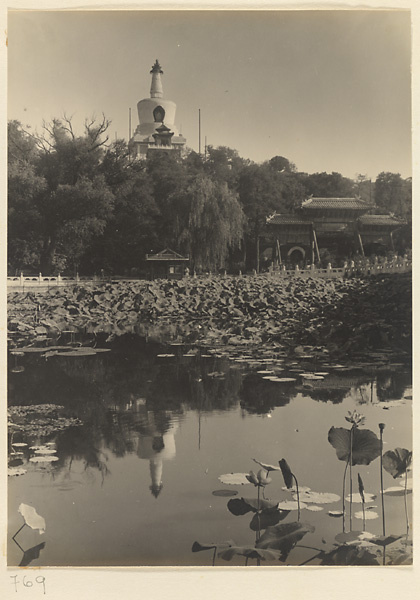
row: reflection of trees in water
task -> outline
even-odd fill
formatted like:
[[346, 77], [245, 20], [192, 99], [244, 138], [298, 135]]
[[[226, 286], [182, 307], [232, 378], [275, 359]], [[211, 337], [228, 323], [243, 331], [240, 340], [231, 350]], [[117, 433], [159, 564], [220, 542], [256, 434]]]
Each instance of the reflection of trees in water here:
[[407, 388], [411, 386], [411, 373], [401, 372], [394, 372], [392, 373], [379, 373], [377, 376], [377, 395], [378, 401], [397, 400], [402, 398]]
[[105, 447], [118, 457], [137, 451], [140, 439], [150, 440], [151, 451], [164, 455], [165, 437], [186, 410], [196, 409], [206, 411], [230, 409], [238, 404], [238, 394], [241, 382], [241, 372], [227, 369], [222, 379], [207, 375], [216, 370], [215, 361], [196, 358], [183, 361], [181, 357], [167, 361], [155, 358], [158, 347], [145, 345], [130, 352], [103, 353], [93, 357], [53, 357], [47, 360], [35, 355], [28, 356], [26, 371], [18, 378], [14, 378], [10, 388], [9, 400], [11, 404], [24, 405], [47, 403], [64, 405], [66, 413], [79, 417], [85, 425], [61, 433], [57, 439], [60, 461], [55, 465], [57, 469], [76, 460], [83, 460], [87, 468], [99, 470], [103, 477], [107, 472], [107, 460], [101, 449]]
[[311, 389], [308, 393], [308, 390], [302, 390], [305, 392], [314, 400], [322, 402], [330, 402], [334, 404], [338, 404], [342, 402], [346, 398], [349, 393], [350, 389], [342, 389], [327, 388], [323, 389]]
[[278, 384], [264, 380], [258, 375], [254, 374], [250, 374], [244, 377], [240, 394], [241, 400], [241, 407], [251, 414], [264, 414], [268, 413], [276, 407], [280, 407], [289, 403], [292, 397], [296, 396], [296, 390], [294, 385], [283, 384]]

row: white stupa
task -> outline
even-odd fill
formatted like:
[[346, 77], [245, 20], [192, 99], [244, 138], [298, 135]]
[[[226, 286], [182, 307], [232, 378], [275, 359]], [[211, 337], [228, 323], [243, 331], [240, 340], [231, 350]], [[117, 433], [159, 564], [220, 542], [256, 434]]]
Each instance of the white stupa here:
[[131, 140], [134, 150], [134, 155], [139, 158], [145, 157], [149, 150], [180, 151], [187, 141], [178, 131], [174, 123], [176, 110], [176, 105], [173, 101], [164, 99], [163, 94], [162, 78], [163, 72], [157, 59], [151, 70], [152, 78], [150, 93], [150, 98], [146, 98], [138, 102], [137, 107], [139, 123]]

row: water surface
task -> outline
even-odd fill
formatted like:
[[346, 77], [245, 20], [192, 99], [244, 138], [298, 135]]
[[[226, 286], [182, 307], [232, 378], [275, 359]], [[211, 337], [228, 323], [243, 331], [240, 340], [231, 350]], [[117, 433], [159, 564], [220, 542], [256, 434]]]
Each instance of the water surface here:
[[[318, 366], [307, 360], [292, 364], [283, 357], [272, 363], [229, 359], [195, 349], [196, 356], [185, 356], [191, 347], [136, 343], [94, 356], [45, 358], [27, 354], [21, 361], [25, 371], [9, 374], [9, 406], [57, 404], [63, 416], [80, 419], [83, 424], [44, 435], [15, 432], [8, 443], [29, 443], [12, 463], [26, 469], [26, 474], [9, 478], [9, 565], [29, 564], [33, 566], [190, 565], [211, 565], [212, 552], [190, 552], [194, 541], [205, 543], [233, 540], [237, 545], [255, 544], [256, 532], [250, 529], [252, 513], [235, 517], [227, 508], [228, 497], [213, 495], [218, 489], [238, 493], [237, 497], [256, 498], [257, 490], [253, 485], [231, 486], [219, 482], [219, 475], [258, 469], [252, 458], [274, 465], [286, 457], [301, 486], [342, 496], [342, 482], [345, 463], [337, 459], [335, 449], [327, 442], [330, 427], [349, 427], [344, 416], [355, 409], [366, 417], [365, 426], [379, 434], [378, 423], [385, 422], [384, 451], [398, 447], [411, 448], [411, 380], [409, 370], [402, 365], [380, 369], [350, 369], [322, 364], [317, 370], [326, 373], [323, 379], [304, 381], [298, 372], [315, 372]], [[321, 511], [302, 510], [301, 519], [315, 528], [290, 550], [283, 564], [299, 565], [315, 554], [317, 549], [332, 550], [336, 535], [343, 531], [342, 519], [329, 516], [328, 511], [341, 509], [341, 501], [320, 505]], [[353, 467], [353, 492], [357, 492], [357, 473], [361, 473], [366, 491], [378, 494], [372, 510], [380, 516], [365, 523], [369, 533], [382, 535], [379, 458], [367, 466]], [[406, 534], [404, 497], [385, 497], [387, 533]], [[26, 527], [16, 536], [19, 546], [10, 539], [23, 523], [17, 507], [22, 503], [32, 505], [46, 520], [45, 535]], [[291, 499], [280, 472], [274, 472], [264, 495], [274, 502]], [[58, 460], [47, 464], [29, 461], [35, 452], [28, 447], [55, 442]], [[296, 378], [296, 382], [271, 382], [257, 372], [274, 367], [284, 376]], [[353, 511], [353, 529], [362, 530], [362, 522], [354, 517], [361, 508], [359, 503]], [[217, 559], [219, 565], [243, 565], [244, 557], [235, 557], [230, 563]], [[398, 485], [388, 473], [384, 474], [384, 487]], [[282, 522], [296, 521], [298, 511], [291, 511]]]

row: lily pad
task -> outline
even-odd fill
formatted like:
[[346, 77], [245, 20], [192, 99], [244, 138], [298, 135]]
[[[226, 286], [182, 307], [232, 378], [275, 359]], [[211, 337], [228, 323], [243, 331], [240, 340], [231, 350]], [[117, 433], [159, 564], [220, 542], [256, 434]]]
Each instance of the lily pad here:
[[31, 462], [46, 463], [53, 462], [59, 460], [57, 456], [50, 456], [38, 455], [40, 456], [35, 456], [30, 458], [29, 461]]
[[310, 511], [315, 512], [323, 511], [325, 509], [322, 507], [317, 505], [313, 505], [310, 504], [306, 505], [306, 509]]
[[[325, 504], [332, 503], [336, 502], [340, 500], [340, 496], [336, 494], [332, 493], [322, 493], [311, 491], [300, 494], [300, 499], [307, 503], [320, 504]], [[293, 495], [293, 499], [297, 499], [297, 495]]]
[[27, 470], [21, 467], [9, 467], [8, 470], [8, 476], [19, 476], [24, 474], [28, 471]]
[[362, 512], [364, 511], [357, 511], [359, 512], [355, 512], [354, 517], [357, 519], [373, 520], [379, 517], [378, 513], [374, 511], [365, 511], [365, 513]]
[[230, 485], [242, 485], [250, 483], [247, 478], [248, 474], [249, 473], [227, 473], [229, 474], [224, 474], [219, 476], [218, 478], [222, 483]]
[[235, 496], [239, 493], [238, 492], [234, 490], [230, 490], [223, 489], [219, 490], [216, 490], [212, 492], [212, 495], [217, 496], [224, 497], [228, 497]]
[[[374, 494], [364, 492], [364, 494], [365, 504], [373, 502], [376, 498], [376, 495]], [[352, 503], [362, 503], [362, 499], [360, 493], [353, 493], [351, 499]], [[345, 499], [348, 502], [350, 502], [350, 495], [347, 495]]]
[[27, 443], [19, 442], [12, 442], [12, 446], [17, 447], [25, 447], [29, 445]]
[[[400, 486], [393, 486], [384, 490], [384, 495], [393, 496], [404, 496], [405, 492], [404, 488]], [[412, 493], [412, 489], [407, 489], [407, 494], [408, 494]]]
[[300, 509], [303, 509], [307, 507], [307, 506], [304, 502], [300, 501], [300, 504], [296, 501], [284, 500], [285, 501], [281, 501], [277, 504], [277, 508], [280, 510], [284, 510], [291, 511], [298, 510], [300, 505]]
[[328, 515], [332, 517], [338, 518], [339, 517], [343, 517], [344, 514], [343, 511], [338, 510], [336, 511], [328, 511]]

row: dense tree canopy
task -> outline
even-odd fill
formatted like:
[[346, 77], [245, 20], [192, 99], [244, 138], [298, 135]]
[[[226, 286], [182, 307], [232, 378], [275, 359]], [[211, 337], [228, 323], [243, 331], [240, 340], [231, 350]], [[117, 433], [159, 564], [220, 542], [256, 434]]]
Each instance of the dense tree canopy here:
[[102, 271], [115, 274], [141, 273], [145, 254], [167, 248], [190, 254], [193, 268], [200, 270], [256, 268], [258, 239], [262, 234], [267, 217], [274, 212], [292, 213], [308, 196], [335, 197], [359, 196], [372, 204], [378, 212], [390, 212], [406, 220], [411, 221], [411, 179], [403, 180], [399, 174], [382, 172], [374, 182], [361, 175], [352, 180], [337, 173], [302, 173], [284, 156], [275, 156], [261, 165], [240, 157], [234, 148], [208, 146], [204, 156], [188, 149], [182, 154], [154, 150], [143, 160], [133, 159], [125, 140], [108, 141], [107, 132], [110, 123], [106, 118], [85, 120], [83, 134], [76, 134], [72, 119], [65, 117], [44, 124], [41, 134], [26, 132], [18, 121], [8, 123], [8, 251], [9, 271], [13, 273], [24, 270], [46, 274], [62, 272], [92, 273]]

